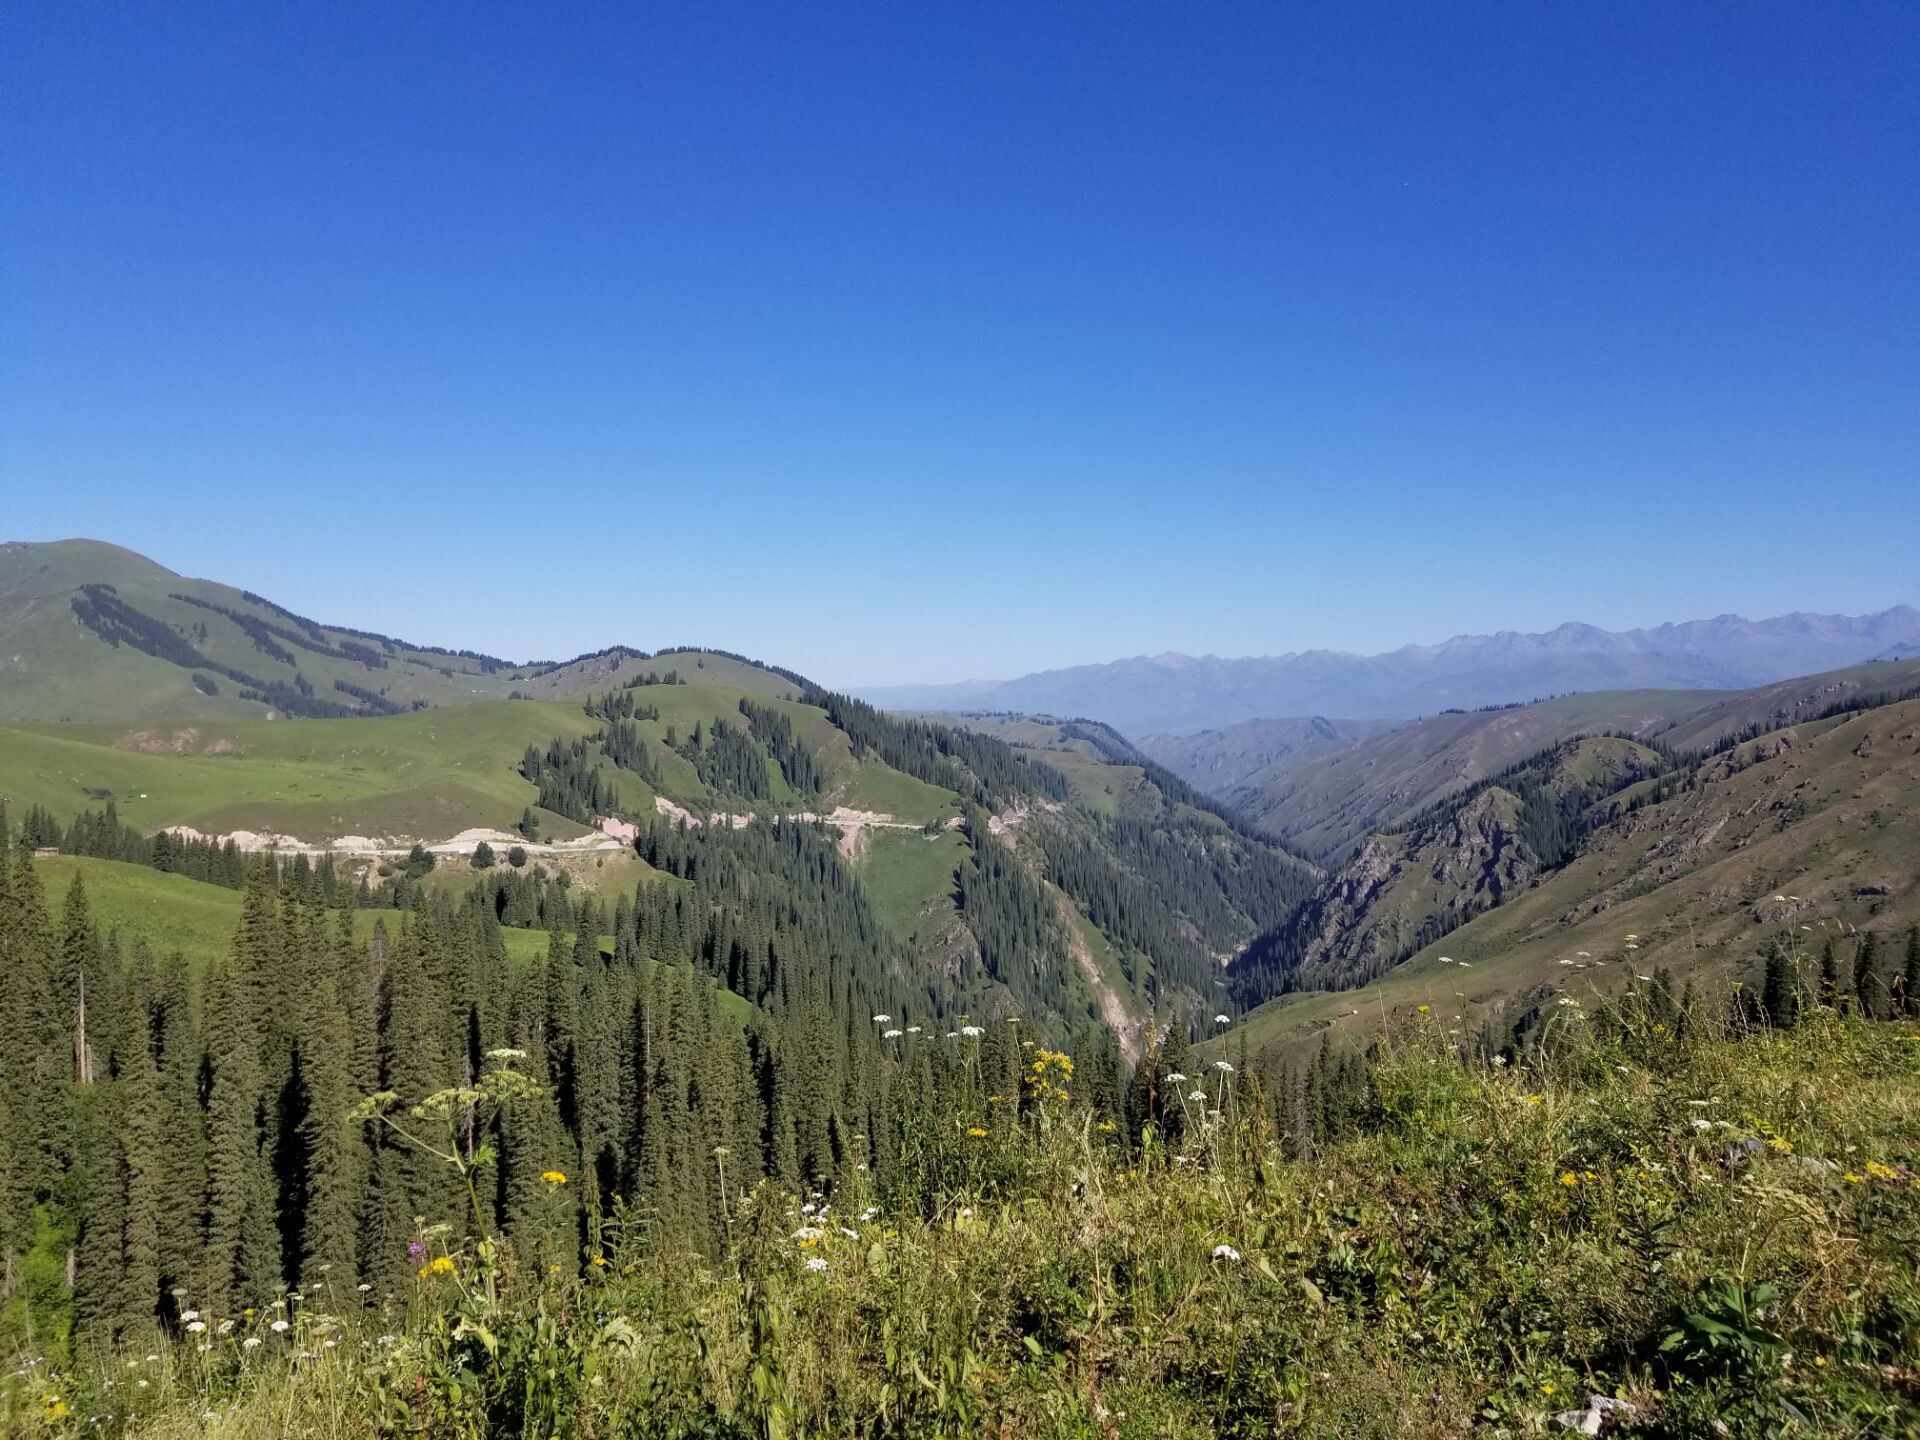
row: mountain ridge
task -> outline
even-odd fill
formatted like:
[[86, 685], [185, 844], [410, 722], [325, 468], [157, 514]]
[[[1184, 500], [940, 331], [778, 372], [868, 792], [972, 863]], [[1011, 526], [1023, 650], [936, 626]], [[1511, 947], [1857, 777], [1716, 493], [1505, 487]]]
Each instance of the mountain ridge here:
[[1088, 716], [1132, 735], [1195, 733], [1254, 719], [1320, 715], [1362, 720], [1409, 719], [1451, 708], [1470, 708], [1593, 690], [1666, 689], [1737, 690], [1920, 649], [1920, 610], [1901, 603], [1863, 616], [1797, 611], [1753, 621], [1733, 613], [1613, 632], [1575, 620], [1542, 632], [1502, 631], [1460, 635], [1367, 655], [1318, 648], [1250, 658], [1170, 652], [1046, 670], [995, 682], [969, 681], [949, 685], [860, 687], [862, 698], [888, 709], [966, 709]]

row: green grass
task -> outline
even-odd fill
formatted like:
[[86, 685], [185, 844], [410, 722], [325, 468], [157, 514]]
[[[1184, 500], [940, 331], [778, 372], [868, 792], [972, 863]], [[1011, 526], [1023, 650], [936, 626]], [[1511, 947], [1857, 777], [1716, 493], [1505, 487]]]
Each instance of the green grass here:
[[956, 869], [968, 853], [968, 842], [958, 831], [944, 831], [931, 839], [916, 831], [871, 828], [864, 832], [857, 868], [863, 888], [879, 920], [890, 932], [905, 940], [928, 932], [929, 921], [937, 924], [952, 920], [953, 912], [952, 894]]
[[[474, 1412], [525, 1405], [554, 1417], [541, 1433], [574, 1435], [1017, 1436], [1106, 1440], [1567, 1434], [1554, 1418], [1597, 1394], [1625, 1402], [1606, 1433], [1643, 1437], [1910, 1434], [1920, 1299], [1911, 1257], [1920, 1249], [1920, 1053], [1905, 1027], [1814, 1018], [1794, 1032], [1736, 1037], [1697, 1017], [1681, 1036], [1632, 1008], [1600, 1025], [1579, 1022], [1504, 1069], [1458, 1061], [1429, 1019], [1387, 1028], [1357, 1116], [1302, 1153], [1289, 1115], [1270, 1125], [1245, 1080], [1208, 1073], [1188, 1127], [1135, 1154], [1094, 1125], [1081, 1100], [930, 1113], [914, 1144], [952, 1177], [934, 1197], [850, 1170], [832, 1184], [833, 1222], [796, 1234], [802, 1196], [763, 1186], [734, 1208], [726, 1257], [651, 1250], [637, 1227], [607, 1235], [602, 1267], [490, 1267], [469, 1242], [448, 1241], [458, 1279], [422, 1283], [390, 1310], [347, 1293], [301, 1300], [284, 1337], [251, 1312], [203, 1355], [186, 1339], [130, 1357], [149, 1389], [128, 1400], [126, 1356], [89, 1357], [73, 1368], [22, 1367], [0, 1381], [0, 1422], [33, 1434], [57, 1394], [81, 1417], [119, 1405], [124, 1440], [266, 1440], [283, 1435], [375, 1436], [383, 1418], [421, 1410]], [[477, 1329], [499, 1344], [456, 1348]]]
[[60, 856], [34, 862], [51, 907], [57, 912], [76, 876], [81, 879], [88, 897], [91, 915], [103, 934], [117, 931], [125, 944], [143, 936], [156, 957], [178, 950], [200, 964], [229, 950], [241, 916], [240, 892], [142, 866], [87, 857]]
[[576, 705], [493, 702], [401, 716], [328, 720], [209, 722], [131, 732], [119, 727], [41, 727], [0, 729], [0, 791], [17, 810], [38, 802], [62, 819], [100, 803], [90, 792], [111, 792], [123, 821], [147, 831], [181, 823], [209, 833], [268, 829], [314, 843], [349, 834], [437, 839], [477, 825], [508, 826], [537, 793], [516, 771], [526, 746], [598, 728]]
[[829, 803], [842, 804], [854, 809], [891, 815], [904, 822], [923, 824], [945, 820], [959, 813], [958, 801], [954, 793], [900, 772], [872, 758], [860, 762], [840, 793], [826, 797]]

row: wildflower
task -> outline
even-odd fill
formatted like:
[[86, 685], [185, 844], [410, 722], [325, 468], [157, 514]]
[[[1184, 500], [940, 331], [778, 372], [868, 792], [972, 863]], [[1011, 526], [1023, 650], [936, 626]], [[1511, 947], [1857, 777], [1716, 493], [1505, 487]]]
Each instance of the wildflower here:
[[1790, 1142], [1781, 1137], [1776, 1136], [1769, 1139], [1767, 1143], [1770, 1148], [1782, 1154], [1788, 1154], [1792, 1153], [1793, 1148]]
[[454, 1273], [456, 1268], [450, 1257], [443, 1255], [437, 1257], [419, 1269], [418, 1274], [423, 1278], [429, 1278], [439, 1275], [450, 1275]]
[[879, 1214], [879, 1209], [875, 1206], [869, 1206], [861, 1212], [859, 1219], [864, 1223], [870, 1221]]
[[839, 1227], [840, 1234], [849, 1239], [858, 1239], [858, 1232], [853, 1229], [843, 1226]]
[[371, 1284], [363, 1282], [356, 1287], [359, 1292], [363, 1294], [371, 1292], [373, 1288]]
[[182, 1322], [191, 1322], [199, 1319], [199, 1312], [195, 1309], [188, 1309], [182, 1312], [181, 1316]]
[[879, 1013], [872, 1017], [873, 1023], [883, 1025], [889, 1023], [892, 1018], [889, 1014]]
[[1212, 1254], [1212, 1258], [1232, 1262], [1239, 1262], [1242, 1257], [1239, 1251], [1230, 1245], [1226, 1244], [1215, 1245]]
[[1187, 1098], [1191, 1101], [1204, 1101], [1208, 1098], [1206, 1092], [1202, 1089], [1197, 1089], [1190, 1093]]
[[1865, 1167], [1868, 1174], [1873, 1177], [1880, 1180], [1893, 1180], [1897, 1178], [1897, 1172], [1891, 1167], [1879, 1161], [1869, 1161]]
[[562, 1172], [556, 1169], [550, 1169], [541, 1174], [540, 1179], [550, 1186], [559, 1186], [567, 1183], [567, 1176]]
[[1555, 1388], [1551, 1383], [1543, 1383], [1541, 1387], [1542, 1393], [1550, 1397], [1557, 1392]]
[[1542, 1097], [1538, 1094], [1529, 1094], [1523, 1097], [1523, 1103], [1531, 1105], [1537, 1105], [1542, 1103]]
[[1579, 1180], [1575, 1172], [1569, 1170], [1562, 1173], [1559, 1177], [1559, 1182], [1562, 1186], [1570, 1188], [1578, 1187]]
[[501, 1047], [487, 1051], [487, 1058], [504, 1061], [509, 1060], [519, 1060], [527, 1058], [527, 1052], [523, 1049], [511, 1047]]
[[1497, 1054], [1492, 1057], [1492, 1064], [1498, 1067], [1504, 1067], [1507, 1063], [1506, 1056]]
[[794, 1232], [791, 1238], [803, 1245], [813, 1245], [825, 1238], [826, 1232], [818, 1227], [809, 1225], [801, 1227]]
[[1865, 1177], [1859, 1174], [1851, 1172], [1847, 1172], [1842, 1175], [1843, 1180], [1849, 1183], [1856, 1184], [1863, 1183]]
[[597, 1268], [602, 1268], [606, 1266], [608, 1262], [605, 1256], [596, 1254], [590, 1260], [590, 1266]]
[[906, 1033], [913, 1034], [917, 1034], [922, 1032], [923, 1027], [919, 1025], [906, 1026]]
[[1223, 1073], [1232, 1073], [1234, 1068], [1230, 1063], [1224, 1060], [1218, 1060], [1213, 1063], [1213, 1068], [1218, 1071]]
[[269, 1328], [276, 1334], [285, 1333], [289, 1327], [289, 1322], [284, 1319], [276, 1319], [271, 1324]]
[[976, 1127], [969, 1127], [968, 1133], [971, 1137], [980, 1138], [987, 1136], [988, 1132], [985, 1128]]
[[828, 1268], [828, 1262], [822, 1257], [815, 1256], [808, 1258], [805, 1262], [805, 1268], [809, 1271], [815, 1273], [825, 1273]]
[[249, 1336], [244, 1339], [242, 1343], [243, 1349], [250, 1351], [260, 1346], [262, 1342], [259, 1336]]
[[1165, 1078], [1169, 1084], [1177, 1084], [1186, 1082], [1189, 1077], [1183, 1073], [1175, 1071], [1168, 1074]]
[[1696, 1118], [1691, 1122], [1693, 1127], [1697, 1131], [1705, 1131], [1711, 1129], [1713, 1122], [1705, 1118]]
[[899, 1038], [903, 1033], [899, 1028], [890, 1028], [883, 1033], [883, 1039], [888, 1040]]
[[1219, 1025], [1231, 1024], [1231, 1017], [1225, 1014], [1217, 1014], [1214, 1018], [1215, 1023]]
[[1427, 1004], [1422, 1004], [1417, 1007], [1417, 1013], [1422, 1014], [1427, 1014], [1431, 1012], [1431, 1006]]
[[189, 1334], [199, 1334], [205, 1331], [207, 1325], [203, 1321], [197, 1319], [187, 1322], [185, 1328]]
[[969, 1024], [961, 1027], [959, 1034], [966, 1038], [979, 1038], [985, 1034], [983, 1027]]

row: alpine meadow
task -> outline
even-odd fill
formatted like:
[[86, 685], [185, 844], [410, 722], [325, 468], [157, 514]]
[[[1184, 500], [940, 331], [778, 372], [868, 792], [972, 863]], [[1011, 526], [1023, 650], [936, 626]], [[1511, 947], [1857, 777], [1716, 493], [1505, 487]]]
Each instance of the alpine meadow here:
[[1920, 295], [1919, 12], [1908, 0], [1842, 6], [1346, 6], [820, 5], [137, 6], [20, 0], [0, 16], [0, 905], [0, 1440], [1814, 1440], [1920, 1440]]

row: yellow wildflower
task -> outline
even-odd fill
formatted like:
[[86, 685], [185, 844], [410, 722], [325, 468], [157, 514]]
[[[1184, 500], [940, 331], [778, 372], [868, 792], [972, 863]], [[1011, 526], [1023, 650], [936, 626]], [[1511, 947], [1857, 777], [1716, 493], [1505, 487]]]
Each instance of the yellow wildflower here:
[[1569, 1170], [1562, 1173], [1559, 1178], [1559, 1183], [1565, 1187], [1572, 1188], [1578, 1185], [1579, 1179], [1575, 1172]]
[[450, 1275], [455, 1273], [456, 1267], [450, 1257], [441, 1254], [421, 1267], [417, 1273], [422, 1278], [431, 1278], [438, 1275]]
[[1842, 1177], [1845, 1182], [1855, 1184], [1863, 1183], [1865, 1177], [1859, 1174], [1852, 1172], [1845, 1172]]
[[1893, 1180], [1897, 1178], [1897, 1172], [1891, 1167], [1879, 1161], [1869, 1161], [1865, 1167], [1868, 1175], [1880, 1180]]
[[597, 1268], [604, 1267], [609, 1263], [603, 1255], [594, 1255], [590, 1260], [590, 1266]]
[[1417, 1012], [1424, 1015], [1430, 1013], [1431, 1009], [1430, 1005], [1426, 1004], [1422, 1004], [1417, 1007]]
[[973, 1137], [978, 1138], [984, 1138], [988, 1133], [986, 1129], [977, 1126], [969, 1128], [968, 1134]]
[[1542, 1103], [1542, 1097], [1538, 1094], [1529, 1094], [1523, 1097], [1523, 1102], [1530, 1105], [1537, 1105]]
[[1779, 1153], [1786, 1154], [1792, 1153], [1793, 1148], [1790, 1142], [1781, 1137], [1775, 1136], [1768, 1140], [1768, 1146]]
[[541, 1174], [540, 1179], [552, 1187], [567, 1184], [567, 1176], [562, 1172], [556, 1169], [550, 1169]]

